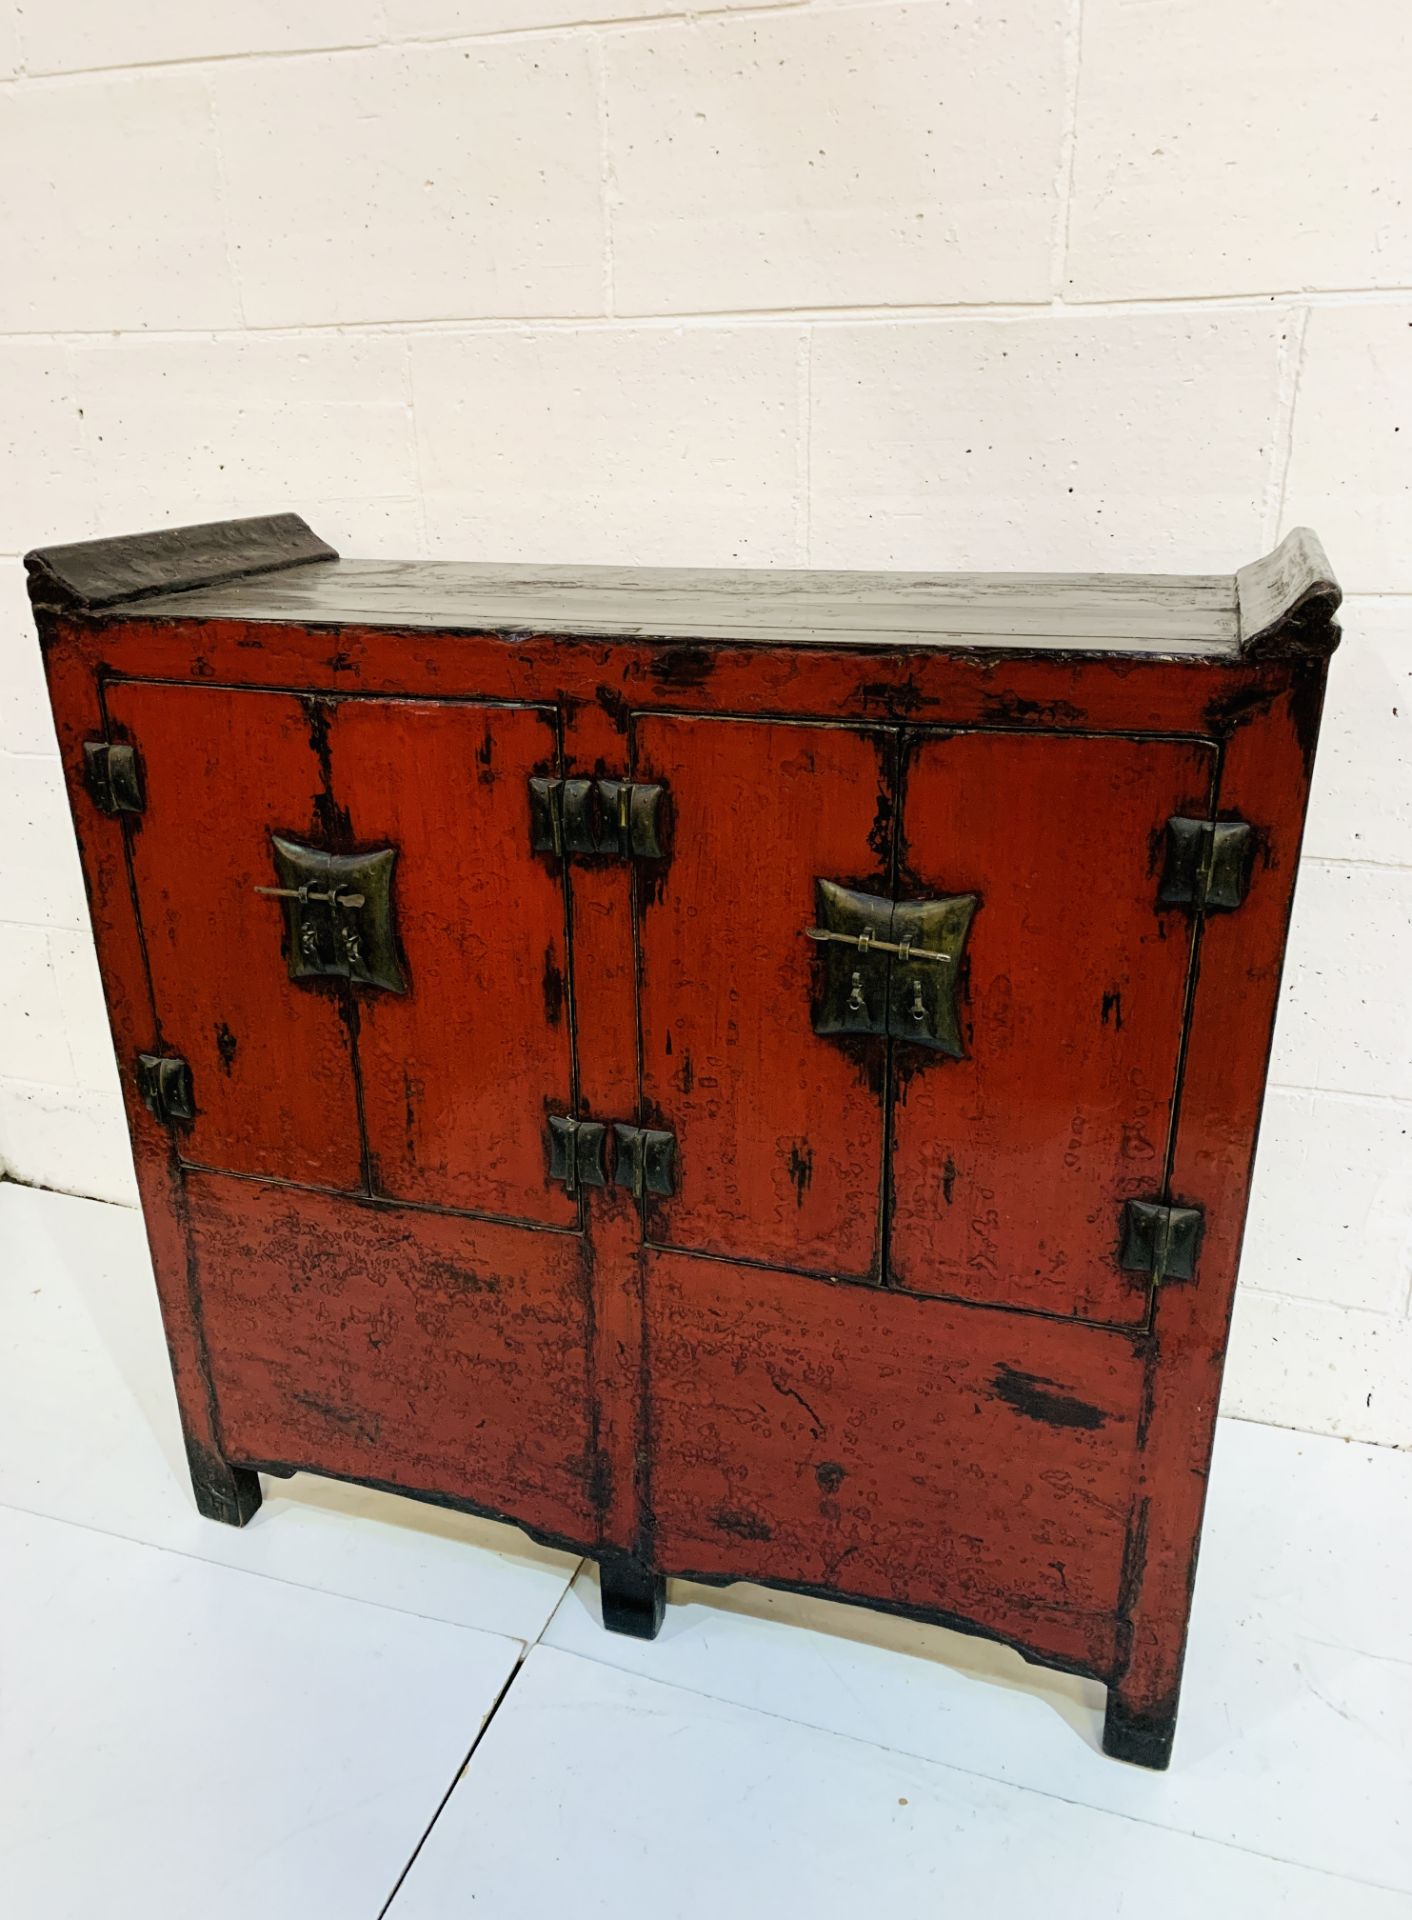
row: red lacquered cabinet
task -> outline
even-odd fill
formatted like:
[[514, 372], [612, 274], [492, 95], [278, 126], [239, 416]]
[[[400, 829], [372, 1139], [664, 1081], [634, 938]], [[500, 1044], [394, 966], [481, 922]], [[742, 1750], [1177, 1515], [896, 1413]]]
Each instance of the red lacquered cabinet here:
[[1232, 577], [706, 573], [342, 562], [293, 514], [43, 550], [27, 562], [99, 948], [198, 1506], [237, 1526], [259, 1506], [259, 1473], [321, 1472], [499, 1516], [599, 1560], [606, 1625], [650, 1637], [661, 1622], [666, 1576], [761, 1581], [949, 1623], [1107, 1684], [1107, 1751], [1162, 1767], [1171, 1747], [1217, 1397], [1338, 588], [1307, 531]]

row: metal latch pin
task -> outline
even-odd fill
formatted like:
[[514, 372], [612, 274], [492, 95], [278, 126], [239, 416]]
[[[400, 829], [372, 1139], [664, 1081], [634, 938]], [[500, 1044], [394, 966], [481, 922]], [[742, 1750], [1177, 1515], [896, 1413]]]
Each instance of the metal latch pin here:
[[875, 951], [898, 955], [907, 961], [917, 960], [943, 964], [952, 964], [953, 956], [940, 952], [914, 947], [909, 938], [900, 943], [892, 943], [879, 939], [868, 929], [858, 936], [818, 927], [808, 927], [801, 930], [804, 936], [820, 944], [840, 944], [854, 947], [864, 953]]
[[255, 886], [252, 891], [265, 896], [297, 900], [302, 904], [313, 902], [326, 902], [347, 908], [359, 908], [365, 904], [365, 895], [358, 893], [345, 892], [339, 889], [318, 890], [307, 884], [298, 888], [287, 888], [264, 886]]

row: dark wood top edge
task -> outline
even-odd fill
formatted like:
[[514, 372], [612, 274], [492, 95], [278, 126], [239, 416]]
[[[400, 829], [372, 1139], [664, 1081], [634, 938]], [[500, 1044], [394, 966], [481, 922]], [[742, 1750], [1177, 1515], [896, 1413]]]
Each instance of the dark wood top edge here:
[[[36, 609], [115, 619], [137, 601], [149, 617], [215, 619], [412, 632], [542, 634], [588, 639], [657, 640], [667, 644], [823, 644], [943, 650], [1197, 657], [1256, 662], [1326, 656], [1338, 644], [1340, 591], [1316, 535], [1297, 528], [1270, 554], [1230, 575], [988, 575], [539, 567], [427, 562], [344, 562], [298, 515], [288, 513], [45, 548], [25, 556]], [[286, 578], [265, 588], [259, 577], [276, 573]]]
[[[541, 635], [663, 644], [801, 644], [1049, 653], [1062, 648], [1144, 658], [1166, 651], [1229, 660], [1238, 657], [1238, 619], [1234, 576], [1048, 574], [958, 575], [776, 569], [638, 569], [357, 559], [151, 598], [140, 610], [144, 619], [183, 619], [349, 631], [373, 629], [387, 633]], [[117, 619], [127, 610], [116, 608], [95, 617]]]
[[90, 612], [162, 594], [180, 592], [316, 562], [336, 561], [339, 556], [295, 512], [182, 527], [32, 550], [25, 557], [30, 597], [36, 609]]
[[1318, 536], [1306, 527], [1293, 529], [1273, 552], [1238, 570], [1235, 576], [1239, 616], [1241, 656], [1251, 660], [1327, 657], [1339, 644], [1340, 628], [1335, 618], [1343, 596]]

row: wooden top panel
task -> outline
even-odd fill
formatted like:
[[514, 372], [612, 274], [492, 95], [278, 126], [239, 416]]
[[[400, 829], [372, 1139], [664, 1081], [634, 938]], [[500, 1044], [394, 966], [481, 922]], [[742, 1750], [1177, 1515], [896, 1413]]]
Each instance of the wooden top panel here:
[[330, 560], [146, 598], [107, 617], [188, 618], [471, 632], [506, 630], [592, 637], [661, 638], [901, 647], [928, 645], [1236, 657], [1241, 639], [1236, 587], [1233, 576], [1034, 574], [989, 575], [751, 570], [734, 571]]

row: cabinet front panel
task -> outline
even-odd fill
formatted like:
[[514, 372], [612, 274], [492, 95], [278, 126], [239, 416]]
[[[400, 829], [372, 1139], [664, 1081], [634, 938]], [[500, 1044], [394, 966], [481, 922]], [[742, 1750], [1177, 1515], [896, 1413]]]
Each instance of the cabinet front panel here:
[[648, 1238], [662, 1244], [833, 1274], [876, 1274], [883, 1136], [883, 1049], [867, 1037], [824, 1040], [811, 1027], [813, 950], [803, 932], [816, 918], [815, 879], [820, 875], [879, 891], [890, 860], [892, 749], [887, 736], [840, 726], [637, 715], [635, 719], [635, 778], [665, 782], [674, 815], [669, 860], [639, 874], [641, 1074], [645, 1114], [677, 1134], [678, 1193], [649, 1205]]
[[888, 1291], [649, 1253], [647, 1289], [651, 1490], [659, 1563], [670, 1572], [757, 1578], [982, 1621], [999, 1635], [1100, 1673], [1110, 1665], [1136, 1464], [1136, 1428], [1143, 1384], [1142, 1362], [1125, 1336]]
[[286, 1465], [448, 1495], [515, 1518], [533, 1530], [586, 1542], [592, 1538], [586, 1253], [578, 1237], [387, 1208], [194, 1173], [186, 1179], [202, 1319], [226, 1455], [236, 1461]]
[[333, 780], [356, 844], [396, 846], [395, 907], [406, 985], [403, 994], [356, 989], [363, 1105], [373, 1189], [388, 1196], [553, 1224], [572, 1223], [577, 1209], [564, 1190], [546, 1180], [546, 1113], [572, 1108], [571, 1037], [565, 898], [562, 882], [530, 849], [527, 791], [530, 774], [554, 770], [556, 748], [552, 711], [524, 708], [359, 700], [339, 704], [328, 728]]
[[1216, 754], [1205, 743], [995, 732], [917, 737], [905, 766], [901, 859], [904, 895], [974, 893], [978, 898], [962, 974], [964, 1058], [946, 1058], [900, 1042], [896, 1048], [891, 1265], [895, 1283], [911, 1289], [1113, 1324], [1141, 1324], [1149, 1311], [1145, 1277], [1119, 1269], [1125, 1200], [1163, 1200], [1193, 945], [1194, 920], [1183, 908], [1157, 908], [1168, 817], [1210, 814]]
[[138, 743], [144, 774], [145, 810], [131, 819], [132, 867], [159, 1031], [153, 1042], [189, 1062], [197, 1112], [181, 1135], [181, 1152], [190, 1160], [242, 1172], [343, 1187], [361, 1183], [361, 1148], [350, 1039], [335, 981], [291, 981], [285, 962], [281, 903], [254, 890], [275, 883], [271, 834], [318, 841], [326, 831], [327, 797], [306, 703], [286, 694], [119, 682], [106, 691], [110, 724]]

